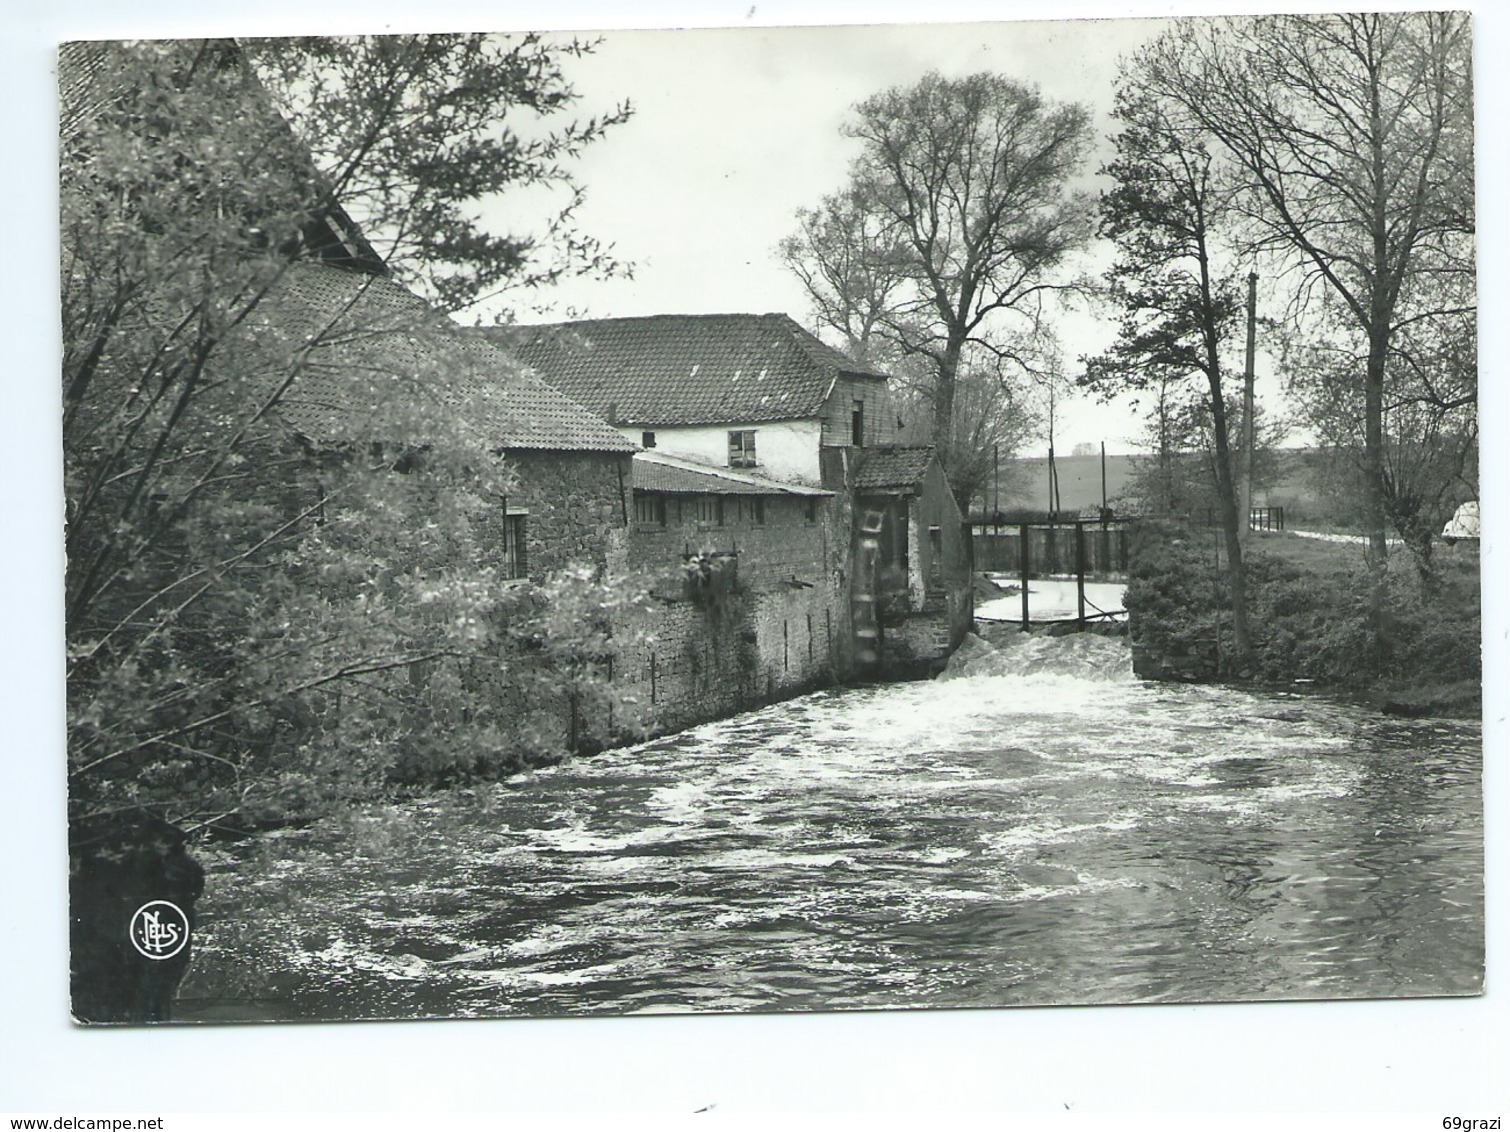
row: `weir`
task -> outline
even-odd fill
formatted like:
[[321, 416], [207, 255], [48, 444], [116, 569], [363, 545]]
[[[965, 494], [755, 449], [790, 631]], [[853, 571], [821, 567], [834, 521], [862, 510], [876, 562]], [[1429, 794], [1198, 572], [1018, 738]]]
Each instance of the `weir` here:
[[[1121, 594], [1128, 577], [1131, 521], [1114, 519], [1104, 511], [1097, 519], [1047, 517], [1043, 519], [1005, 522], [999, 514], [994, 522], [972, 524], [971, 535], [974, 566], [1002, 589], [1015, 592], [1017, 599], [1015, 610], [1005, 602], [989, 602], [987, 609], [977, 608], [976, 615], [989, 620], [1018, 620], [1024, 629], [1038, 623], [1073, 620], [1079, 625], [1122, 618]], [[1036, 609], [1032, 597], [1035, 588], [1053, 598], [1049, 608]]]

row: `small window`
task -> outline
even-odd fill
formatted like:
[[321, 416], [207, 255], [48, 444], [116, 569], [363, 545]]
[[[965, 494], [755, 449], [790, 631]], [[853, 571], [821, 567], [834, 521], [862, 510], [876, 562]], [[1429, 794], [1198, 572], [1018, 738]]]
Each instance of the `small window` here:
[[852, 409], [852, 445], [856, 447], [863, 447], [865, 442], [864, 437], [864, 400], [855, 398]]
[[654, 431], [643, 431], [641, 444], [643, 449], [652, 449], [656, 447], [656, 435]]
[[814, 497], [808, 497], [805, 501], [805, 521], [810, 524], [816, 523], [818, 519], [818, 500]]
[[729, 431], [729, 467], [748, 467], [752, 468], [757, 466], [755, 444], [755, 430]]
[[664, 527], [666, 523], [666, 509], [664, 496], [636, 493], [635, 498], [636, 521], [639, 525], [648, 526]]
[[503, 577], [509, 579], [521, 579], [527, 577], [528, 566], [526, 548], [526, 514], [506, 514], [504, 522]]
[[695, 512], [697, 522], [702, 525], [723, 526], [724, 522], [723, 499], [716, 495], [700, 495], [695, 498]]
[[766, 501], [764, 497], [758, 496], [747, 497], [749, 519], [753, 526], [763, 526], [766, 521]]

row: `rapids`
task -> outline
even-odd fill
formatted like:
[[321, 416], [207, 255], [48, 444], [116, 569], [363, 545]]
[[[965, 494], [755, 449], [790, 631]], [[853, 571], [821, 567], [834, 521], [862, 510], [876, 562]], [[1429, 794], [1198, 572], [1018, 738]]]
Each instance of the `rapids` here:
[[333, 1018], [878, 1008], [1464, 994], [1480, 990], [1484, 961], [1479, 727], [1459, 722], [1397, 720], [1319, 697], [1143, 683], [1132, 679], [1123, 642], [1082, 635], [1025, 638], [1010, 648], [963, 657], [940, 681], [827, 691], [476, 790], [454, 792], [212, 854], [197, 959], [180, 995], [180, 1019]]

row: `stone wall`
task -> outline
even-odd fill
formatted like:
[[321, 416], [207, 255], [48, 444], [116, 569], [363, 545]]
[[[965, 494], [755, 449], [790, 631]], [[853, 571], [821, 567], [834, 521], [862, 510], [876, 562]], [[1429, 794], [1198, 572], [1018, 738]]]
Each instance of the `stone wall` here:
[[664, 525], [635, 522], [629, 537], [629, 563], [632, 568], [656, 572], [678, 568], [687, 555], [707, 551], [738, 554], [741, 581], [760, 593], [795, 579], [815, 585], [842, 567], [846, 538], [836, 536], [838, 506], [834, 497], [767, 496], [757, 512], [756, 496], [721, 496], [723, 523], [698, 521], [695, 496], [664, 496]]
[[[628, 556], [625, 532], [631, 511], [629, 453], [566, 452], [523, 450], [506, 453], [506, 460], [518, 472], [519, 486], [506, 502], [508, 511], [528, 511], [525, 520], [527, 567], [530, 578], [537, 581], [574, 563], [623, 571]], [[498, 542], [502, 547], [501, 524]]]
[[949, 656], [963, 639], [972, 622], [973, 606], [972, 596], [968, 586], [951, 586], [947, 591], [932, 598], [924, 609], [882, 619], [880, 662], [876, 674], [882, 679], [918, 679], [930, 677], [941, 671]]
[[713, 606], [689, 599], [660, 599], [636, 619], [635, 627], [649, 634], [642, 644], [619, 655], [614, 669], [617, 683], [649, 705], [652, 728], [658, 734], [729, 715], [834, 683], [841, 677], [848, 651], [841, 618], [844, 608], [843, 589], [831, 581], [810, 588], [786, 586], [756, 594], [741, 587], [725, 605]]
[[[843, 497], [765, 497], [763, 523], [757, 524], [751, 496], [726, 496], [723, 526], [696, 522], [693, 500], [667, 496], [666, 526], [635, 523], [629, 534], [630, 567], [663, 576], [651, 607], [626, 626], [648, 634], [646, 642], [617, 658], [616, 680], [650, 705], [654, 729], [659, 733], [722, 717], [847, 678], [853, 671], [847, 592], [849, 506]], [[680, 583], [684, 555], [704, 551], [733, 553], [737, 581], [727, 591], [692, 595]]]

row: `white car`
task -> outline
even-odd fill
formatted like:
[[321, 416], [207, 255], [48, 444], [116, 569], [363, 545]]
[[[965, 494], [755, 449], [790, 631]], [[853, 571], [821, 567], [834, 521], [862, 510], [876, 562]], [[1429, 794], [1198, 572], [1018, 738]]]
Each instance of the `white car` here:
[[1470, 540], [1477, 541], [1480, 537], [1480, 526], [1479, 503], [1474, 500], [1463, 504], [1458, 508], [1453, 517], [1445, 526], [1442, 533], [1443, 540], [1450, 544]]

